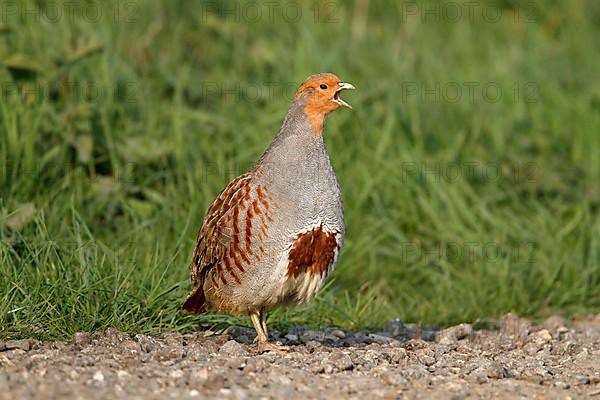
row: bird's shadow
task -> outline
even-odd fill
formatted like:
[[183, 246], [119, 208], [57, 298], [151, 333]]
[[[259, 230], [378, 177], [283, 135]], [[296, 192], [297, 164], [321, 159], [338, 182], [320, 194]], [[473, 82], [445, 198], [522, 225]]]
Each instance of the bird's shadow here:
[[[270, 330], [268, 339], [272, 342], [287, 346], [304, 345], [316, 345], [335, 348], [340, 347], [347, 347], [366, 346], [372, 344], [387, 345], [417, 339], [428, 341], [435, 341], [436, 335], [443, 329], [439, 327], [421, 327], [414, 324], [404, 324], [400, 321], [389, 321], [381, 331], [354, 331], [333, 327], [329, 327], [318, 329], [311, 329], [305, 326], [291, 327], [286, 331]], [[254, 329], [240, 326], [230, 326], [223, 331], [229, 339], [242, 344], [251, 345], [255, 343], [256, 333]]]

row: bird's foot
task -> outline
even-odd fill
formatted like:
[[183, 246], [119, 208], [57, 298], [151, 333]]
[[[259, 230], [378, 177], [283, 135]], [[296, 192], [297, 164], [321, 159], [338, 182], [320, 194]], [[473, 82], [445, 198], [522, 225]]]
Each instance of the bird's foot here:
[[259, 342], [258, 345], [258, 349], [259, 353], [270, 352], [272, 352], [282, 354], [286, 353], [290, 351], [290, 347], [289, 346], [279, 345], [267, 342]]

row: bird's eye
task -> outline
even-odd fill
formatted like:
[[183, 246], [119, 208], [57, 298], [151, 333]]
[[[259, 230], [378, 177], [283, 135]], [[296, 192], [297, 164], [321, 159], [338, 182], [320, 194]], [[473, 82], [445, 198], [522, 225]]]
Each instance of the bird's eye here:
[[325, 84], [320, 84], [320, 89], [324, 90], [328, 88], [329, 87]]

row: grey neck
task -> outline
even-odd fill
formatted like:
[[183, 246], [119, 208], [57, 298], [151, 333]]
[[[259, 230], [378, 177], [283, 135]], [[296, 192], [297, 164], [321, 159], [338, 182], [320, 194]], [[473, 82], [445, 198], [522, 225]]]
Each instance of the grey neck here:
[[317, 136], [314, 132], [304, 111], [305, 103], [304, 99], [297, 99], [290, 107], [278, 134], [269, 147], [263, 155], [258, 164], [269, 163], [273, 163], [282, 165], [292, 163], [304, 162], [316, 156], [320, 158], [325, 148], [322, 133], [321, 131]]
[[322, 133], [315, 135], [304, 110], [304, 101], [297, 99], [291, 106], [286, 116], [280, 131], [255, 167], [255, 170], [261, 172], [275, 186], [283, 185], [291, 189], [317, 185], [321, 182], [327, 182], [329, 177], [333, 172], [324, 142]]

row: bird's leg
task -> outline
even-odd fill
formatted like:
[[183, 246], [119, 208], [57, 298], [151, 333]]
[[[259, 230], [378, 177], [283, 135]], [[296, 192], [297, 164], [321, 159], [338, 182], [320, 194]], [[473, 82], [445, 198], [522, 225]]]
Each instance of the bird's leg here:
[[[267, 314], [265, 309], [263, 307], [258, 314], [259, 325], [264, 335], [265, 341], [261, 342], [259, 334], [258, 339], [258, 343], [259, 351], [262, 352], [271, 351], [280, 353], [289, 351], [289, 347], [287, 346], [278, 345], [268, 342], [268, 333], [266, 321]], [[255, 330], [256, 328], [256, 322], [255, 324]]]
[[263, 308], [262, 308], [259, 313], [260, 321], [262, 329], [268, 339], [268, 331], [266, 322], [267, 316], [266, 310]]
[[256, 339], [258, 343], [259, 347], [260, 347], [262, 343], [268, 343], [268, 337], [266, 333], [264, 332], [261, 321], [260, 316], [260, 312], [254, 312], [250, 314], [250, 316], [251, 320], [255, 329], [257, 333], [257, 337]]

